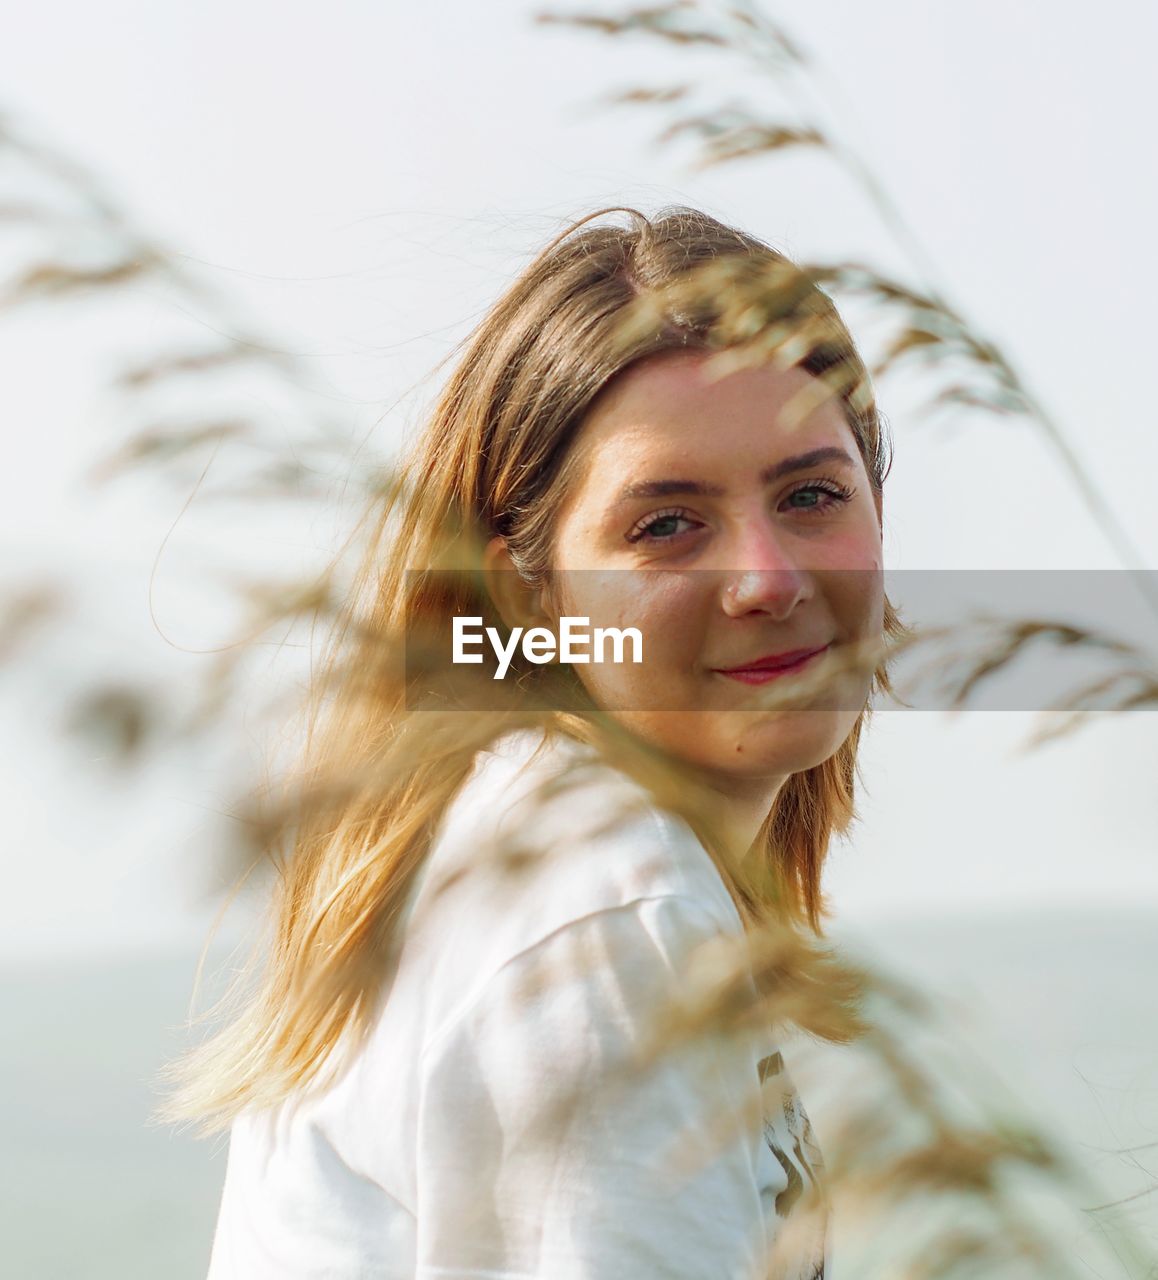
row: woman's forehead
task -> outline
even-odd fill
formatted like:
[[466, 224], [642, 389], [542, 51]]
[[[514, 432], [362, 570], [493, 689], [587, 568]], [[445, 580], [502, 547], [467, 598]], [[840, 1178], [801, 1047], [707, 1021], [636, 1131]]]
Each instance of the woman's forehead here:
[[625, 371], [605, 391], [584, 420], [578, 442], [589, 455], [615, 455], [618, 463], [664, 455], [676, 459], [682, 455], [742, 455], [750, 450], [823, 443], [847, 443], [851, 434], [840, 398], [826, 388], [823, 382], [798, 365], [783, 371], [767, 364], [735, 371], [713, 377], [706, 354], [679, 352], [651, 358]]

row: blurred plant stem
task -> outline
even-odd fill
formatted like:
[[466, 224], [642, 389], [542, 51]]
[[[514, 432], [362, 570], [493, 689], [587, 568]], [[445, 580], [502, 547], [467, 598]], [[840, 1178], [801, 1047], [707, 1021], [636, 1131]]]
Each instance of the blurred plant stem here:
[[[908, 304], [927, 316], [950, 321], [957, 338], [965, 337], [976, 356], [984, 359], [1025, 415], [1032, 419], [1058, 458], [1082, 502], [1158, 619], [1158, 581], [1147, 568], [1145, 557], [1092, 476], [1071, 436], [1005, 354], [964, 320], [951, 302], [938, 268], [898, 204], [867, 160], [846, 138], [850, 132], [837, 104], [842, 96], [822, 66], [772, 14], [776, 7], [751, 0], [675, 0], [671, 3], [639, 8], [571, 12], [547, 11], [538, 15], [538, 22], [567, 25], [613, 37], [640, 35], [686, 50], [718, 49], [735, 55], [771, 80], [803, 109], [803, 121], [759, 121], [756, 112], [733, 105], [674, 121], [660, 137], [665, 142], [692, 131], [705, 140], [699, 167], [774, 155], [801, 144], [825, 150], [864, 193], [917, 275], [919, 288], [909, 290]], [[687, 98], [687, 84], [663, 90], [634, 86], [616, 98], [625, 104], [671, 107]], [[930, 359], [938, 345], [937, 335], [922, 327], [920, 343], [903, 349]], [[833, 273], [838, 277], [856, 271], [881, 284], [887, 283], [870, 268], [858, 263], [839, 265]], [[983, 396], [972, 403], [986, 406]]]

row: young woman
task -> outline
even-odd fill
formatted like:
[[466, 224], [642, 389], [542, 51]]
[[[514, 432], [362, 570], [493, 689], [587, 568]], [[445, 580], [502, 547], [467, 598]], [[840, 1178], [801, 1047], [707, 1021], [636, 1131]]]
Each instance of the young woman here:
[[[363, 567], [342, 615], [308, 739], [302, 803], [279, 882], [268, 963], [239, 1016], [185, 1062], [172, 1114], [232, 1125], [228, 1168], [211, 1264], [211, 1280], [291, 1280], [295, 1277], [780, 1278], [824, 1276], [826, 1216], [821, 1157], [775, 1041], [780, 1023], [839, 1040], [855, 1025], [855, 990], [808, 936], [820, 934], [822, 863], [832, 835], [852, 822], [855, 752], [873, 688], [889, 688], [880, 642], [902, 628], [882, 592], [881, 520], [887, 449], [864, 367], [829, 298], [766, 244], [691, 209], [647, 217], [633, 210], [602, 210], [568, 228], [529, 265], [476, 329], [380, 515]], [[546, 661], [518, 636], [558, 637], [565, 619], [641, 633], [644, 661]], [[444, 661], [455, 623], [477, 627], [475, 661]]]

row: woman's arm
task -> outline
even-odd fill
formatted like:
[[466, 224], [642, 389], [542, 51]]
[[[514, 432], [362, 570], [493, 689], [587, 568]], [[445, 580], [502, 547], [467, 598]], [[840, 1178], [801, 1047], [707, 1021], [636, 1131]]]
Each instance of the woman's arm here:
[[418, 1275], [421, 1279], [482, 1277], [601, 1280], [666, 1277], [672, 1280], [735, 1280], [766, 1276], [768, 1246], [759, 1172], [763, 1143], [757, 1049], [744, 1039], [686, 1042], [645, 1069], [633, 1066], [657, 1015], [685, 992], [688, 963], [697, 948], [722, 932], [718, 918], [693, 899], [672, 894], [602, 910], [574, 921], [510, 961], [423, 1053], [418, 1138]]

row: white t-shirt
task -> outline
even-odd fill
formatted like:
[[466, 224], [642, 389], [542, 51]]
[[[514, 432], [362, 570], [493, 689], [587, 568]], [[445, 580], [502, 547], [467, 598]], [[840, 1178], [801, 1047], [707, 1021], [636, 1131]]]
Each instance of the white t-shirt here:
[[[676, 1001], [696, 948], [723, 935], [743, 935], [741, 919], [710, 857], [687, 824], [649, 804], [643, 789], [572, 742], [545, 745], [537, 729], [508, 732], [483, 753], [444, 815], [410, 902], [399, 968], [368, 1040], [323, 1094], [235, 1121], [208, 1280], [715, 1280], [817, 1280], [824, 1275], [824, 1214], [791, 1212], [814, 1183], [823, 1203], [822, 1164], [809, 1124], [770, 1034], [693, 1040], [644, 1068], [633, 1066], [661, 1011]], [[586, 762], [582, 785], [534, 806], [530, 792], [577, 752]], [[519, 836], [532, 859], [504, 869], [488, 851], [503, 834]]]

